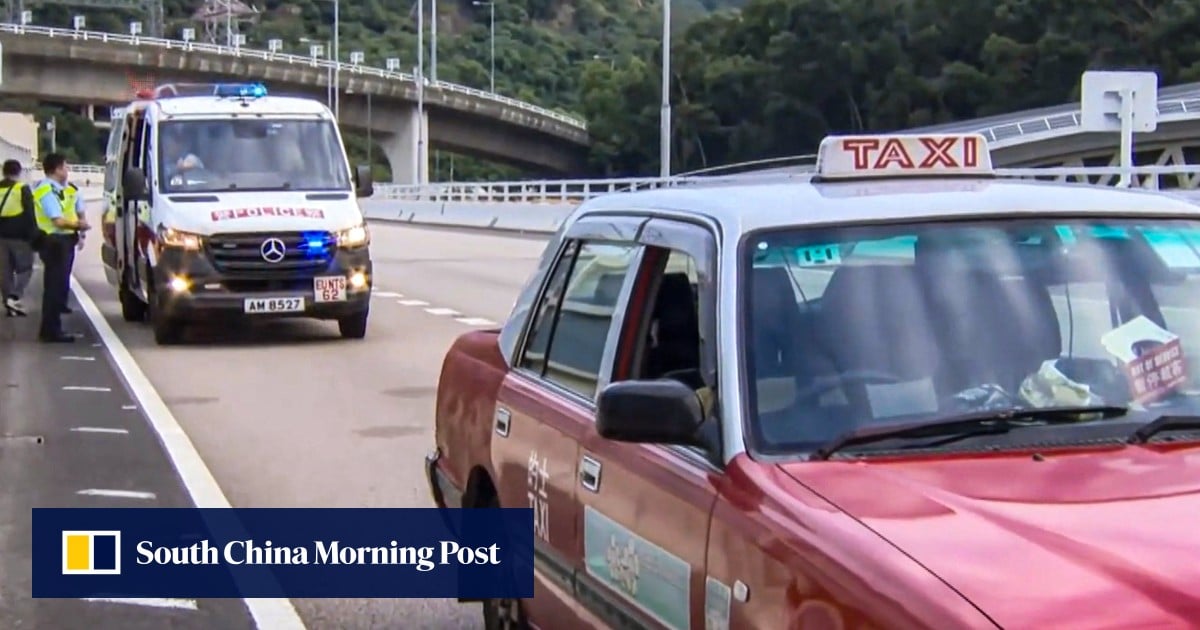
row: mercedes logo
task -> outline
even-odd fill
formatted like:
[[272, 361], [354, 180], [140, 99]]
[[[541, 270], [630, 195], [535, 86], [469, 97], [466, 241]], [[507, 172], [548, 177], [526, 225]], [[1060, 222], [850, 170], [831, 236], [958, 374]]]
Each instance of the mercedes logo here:
[[279, 238], [271, 238], [264, 241], [260, 248], [260, 252], [263, 259], [270, 263], [277, 263], [283, 260], [285, 256], [286, 246]]

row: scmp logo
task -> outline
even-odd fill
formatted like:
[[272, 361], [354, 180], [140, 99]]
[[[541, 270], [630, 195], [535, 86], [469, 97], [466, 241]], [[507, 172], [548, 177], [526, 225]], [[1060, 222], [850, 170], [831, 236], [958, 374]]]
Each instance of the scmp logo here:
[[111, 575], [120, 574], [120, 531], [62, 531], [62, 574], [67, 575]]

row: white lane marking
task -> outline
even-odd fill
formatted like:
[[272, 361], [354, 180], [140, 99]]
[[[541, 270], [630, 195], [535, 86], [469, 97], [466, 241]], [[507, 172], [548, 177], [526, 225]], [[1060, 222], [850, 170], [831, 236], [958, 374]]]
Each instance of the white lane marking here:
[[75, 427], [70, 430], [74, 432], [91, 433], [124, 434], [128, 434], [128, 430], [117, 428], [93, 427]]
[[134, 405], [123, 405], [121, 410], [136, 410], [138, 406]]
[[425, 308], [424, 310], [428, 313], [433, 315], [446, 316], [456, 316], [461, 314], [455, 310], [447, 308], [435, 307], [437, 308]]
[[156, 598], [83, 598], [83, 601], [91, 602], [125, 604], [162, 608], [184, 609], [193, 611], [197, 610], [197, 604], [194, 600], [186, 599]]
[[496, 323], [486, 318], [470, 317], [460, 317], [455, 319], [460, 323], [470, 326], [482, 326], [487, 327], [496, 325]]
[[385, 298], [404, 298], [403, 294], [398, 293], [394, 292], [384, 291], [372, 291], [371, 295], [374, 297]]
[[96, 357], [84, 356], [62, 356], [60, 360], [77, 361], [94, 361]]
[[61, 388], [65, 391], [74, 391], [97, 392], [111, 392], [111, 388], [106, 387], [84, 386], [64, 386]]
[[92, 347], [102, 347], [102, 343], [94, 343], [93, 342]]
[[151, 492], [104, 489], [87, 489], [80, 490], [75, 494], [86, 496], [98, 496], [147, 500], [152, 500], [156, 498], [156, 494]]
[[[94, 302], [76, 279], [71, 277], [71, 289], [82, 309], [106, 347], [117, 369], [141, 406], [146, 417], [162, 443], [169, 459], [178, 473], [190, 497], [197, 508], [231, 508], [230, 504], [189, 438], [123, 343], [113, 330]], [[260, 630], [305, 630], [305, 626], [289, 599], [283, 598], [242, 599]]]
[[399, 304], [407, 306], [428, 306], [429, 303], [425, 301], [413, 299], [405, 299], [401, 300], [397, 300]]

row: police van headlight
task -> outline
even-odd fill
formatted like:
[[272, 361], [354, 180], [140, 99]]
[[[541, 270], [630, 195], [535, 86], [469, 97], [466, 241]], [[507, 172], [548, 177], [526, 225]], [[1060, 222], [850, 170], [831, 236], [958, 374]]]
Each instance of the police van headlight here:
[[197, 234], [176, 230], [172, 228], [163, 227], [159, 229], [158, 236], [159, 243], [164, 246], [175, 247], [181, 248], [187, 250], [197, 250], [201, 249], [202, 243], [202, 237]]
[[337, 243], [338, 247], [356, 247], [369, 244], [370, 238], [369, 232], [364, 223], [347, 229], [341, 230], [336, 233]]

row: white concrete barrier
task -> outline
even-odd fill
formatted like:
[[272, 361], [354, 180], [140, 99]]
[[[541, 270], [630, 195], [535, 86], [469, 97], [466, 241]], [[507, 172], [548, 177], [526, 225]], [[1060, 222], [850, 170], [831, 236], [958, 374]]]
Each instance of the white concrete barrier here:
[[389, 200], [377, 200], [365, 199], [360, 204], [366, 216], [370, 219], [421, 225], [464, 227], [531, 233], [553, 233], [574, 208], [574, 204], [521, 203], [503, 202], [456, 202]]

